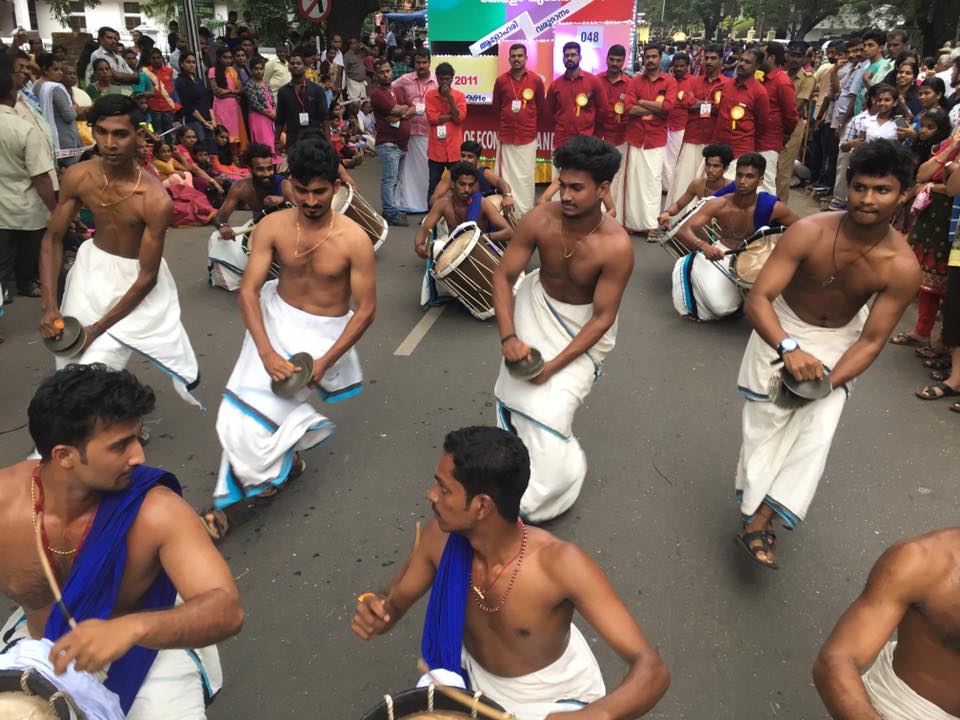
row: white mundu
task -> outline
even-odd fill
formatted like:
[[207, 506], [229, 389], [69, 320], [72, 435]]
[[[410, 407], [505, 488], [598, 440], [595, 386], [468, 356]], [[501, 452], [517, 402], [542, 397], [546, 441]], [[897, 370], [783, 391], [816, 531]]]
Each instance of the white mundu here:
[[640, 148], [630, 145], [625, 159], [626, 167], [624, 173], [624, 213], [623, 224], [626, 229], [633, 232], [653, 230], [657, 228], [662, 195], [661, 180], [663, 166], [664, 148]]
[[535, 186], [535, 176], [537, 141], [533, 140], [525, 145], [500, 143], [497, 152], [497, 174], [508, 183], [512, 191], [516, 214], [519, 218], [534, 206]]

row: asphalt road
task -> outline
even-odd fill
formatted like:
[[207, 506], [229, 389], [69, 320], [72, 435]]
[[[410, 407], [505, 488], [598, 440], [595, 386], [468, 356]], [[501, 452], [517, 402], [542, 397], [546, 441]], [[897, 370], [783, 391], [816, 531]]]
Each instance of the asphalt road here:
[[[588, 550], [602, 566], [661, 653], [672, 674], [672, 687], [650, 718], [825, 718], [810, 678], [812, 660], [842, 610], [858, 593], [873, 561], [894, 541], [957, 522], [958, 417], [941, 402], [923, 403], [912, 396], [926, 376], [910, 349], [888, 347], [857, 385], [843, 417], [823, 481], [806, 523], [793, 533], [780, 532], [778, 551], [782, 570], [776, 573], [754, 566], [732, 542], [739, 518], [732, 490], [742, 402], [735, 393], [736, 372], [750, 328], [745, 319], [698, 325], [679, 319], [670, 303], [670, 258], [656, 245], [639, 244], [634, 275], [623, 300], [617, 346], [607, 360], [604, 376], [577, 415], [576, 431], [589, 459], [589, 472], [580, 500], [548, 529]], [[412, 542], [415, 522], [431, 515], [425, 499], [445, 431], [469, 424], [495, 423], [492, 392], [499, 359], [496, 325], [476, 321], [453, 305], [445, 309], [409, 357], [393, 354], [424, 314], [417, 305], [421, 264], [412, 251], [414, 228], [393, 230], [378, 255], [378, 314], [359, 347], [368, 386], [361, 396], [327, 409], [339, 430], [329, 442], [306, 454], [309, 472], [229, 536], [222, 548], [238, 582], [248, 620], [241, 634], [221, 645], [226, 684], [209, 713], [214, 720], [271, 717], [356, 718], [383, 695], [414, 686], [424, 603], [419, 603], [390, 635], [365, 644], [352, 635], [348, 625], [358, 592], [383, 587]], [[214, 426], [219, 397], [242, 342], [243, 324], [233, 295], [207, 287], [206, 252], [208, 229], [171, 231], [164, 253], [177, 280], [184, 321], [199, 357], [203, 378], [198, 394], [209, 411], [204, 415], [177, 398], [164, 374], [138, 360], [131, 368], [158, 390], [159, 406], [148, 422], [153, 437], [147, 459], [178, 474], [187, 498], [198, 510], [209, 503], [220, 454]], [[0, 459], [9, 465], [23, 457], [32, 445], [24, 426], [26, 406], [38, 381], [54, 367], [34, 331], [40, 303], [20, 298], [0, 321], [7, 342], [0, 346]], [[580, 622], [598, 655], [609, 688], [617, 684], [625, 666]], [[378, 165], [374, 160], [355, 172], [368, 199], [378, 204]]]

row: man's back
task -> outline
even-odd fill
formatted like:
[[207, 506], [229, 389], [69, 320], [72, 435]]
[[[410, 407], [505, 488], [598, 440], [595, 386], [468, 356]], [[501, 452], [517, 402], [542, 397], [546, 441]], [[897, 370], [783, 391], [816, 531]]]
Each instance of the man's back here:
[[36, 190], [32, 186], [32, 177], [50, 172], [53, 168], [48, 146], [37, 127], [19, 117], [13, 108], [3, 105], [0, 109], [0, 227], [7, 229], [18, 229], [35, 230], [46, 226], [48, 211]]

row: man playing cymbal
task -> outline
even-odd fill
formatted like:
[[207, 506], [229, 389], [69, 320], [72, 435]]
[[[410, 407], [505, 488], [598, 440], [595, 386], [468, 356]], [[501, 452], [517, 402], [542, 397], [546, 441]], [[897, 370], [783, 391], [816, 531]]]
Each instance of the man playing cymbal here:
[[[669, 686], [669, 672], [603, 572], [585, 552], [543, 530], [525, 525], [517, 513], [530, 475], [530, 460], [525, 446], [514, 434], [492, 427], [470, 427], [448, 433], [428, 498], [436, 517], [429, 522], [404, 565], [383, 593], [362, 592], [352, 622], [353, 632], [366, 641], [391, 629], [420, 597], [430, 591], [422, 643], [423, 658], [432, 669], [443, 670], [444, 677], [486, 694], [521, 720], [556, 720], [579, 717], [636, 718], [652, 709]], [[607, 695], [600, 669], [586, 640], [572, 620], [576, 610], [631, 667], [620, 684]]]

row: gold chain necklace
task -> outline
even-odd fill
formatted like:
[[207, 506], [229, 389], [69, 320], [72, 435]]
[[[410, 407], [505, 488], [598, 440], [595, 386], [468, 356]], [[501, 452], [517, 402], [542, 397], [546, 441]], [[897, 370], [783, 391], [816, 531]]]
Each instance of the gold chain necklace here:
[[331, 208], [330, 210], [331, 218], [326, 235], [323, 239], [319, 241], [308, 250], [302, 253], [300, 252], [301, 236], [301, 230], [300, 219], [298, 210], [296, 223], [297, 229], [297, 239], [295, 251], [295, 258], [303, 257], [312, 253], [322, 245], [330, 238], [336, 212]]
[[606, 217], [602, 215], [599, 222], [590, 232], [575, 243], [572, 250], [568, 253], [567, 250], [563, 235], [563, 220], [561, 219], [560, 237], [563, 248], [563, 258], [568, 259], [572, 256], [579, 244], [590, 237], [601, 226]]
[[[137, 181], [135, 187], [126, 195], [113, 202], [106, 203], [102, 201], [98, 201], [99, 206], [103, 208], [114, 206], [130, 198], [139, 188], [142, 177], [142, 166], [138, 166], [138, 172]], [[100, 163], [102, 176], [103, 174], [104, 184], [101, 190], [101, 194], [107, 189], [109, 182], [107, 177], [103, 168], [103, 161], [101, 157]]]
[[[36, 480], [31, 476], [31, 505], [34, 533], [37, 534], [40, 532], [40, 521], [37, 509], [35, 489], [36, 485]], [[62, 556], [72, 556], [78, 552], [80, 545], [70, 550], [64, 550], [52, 547], [48, 542], [46, 545], [47, 549], [54, 554]]]

